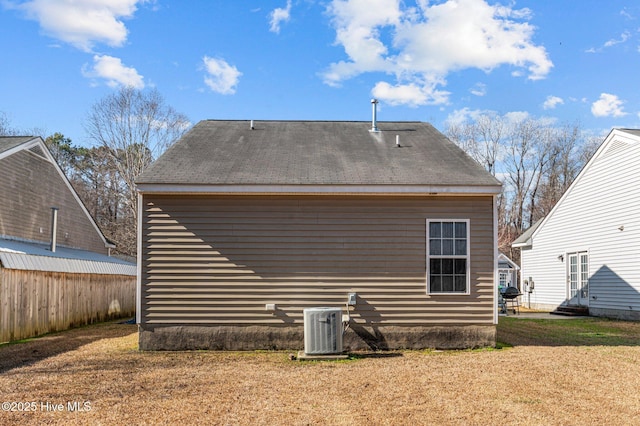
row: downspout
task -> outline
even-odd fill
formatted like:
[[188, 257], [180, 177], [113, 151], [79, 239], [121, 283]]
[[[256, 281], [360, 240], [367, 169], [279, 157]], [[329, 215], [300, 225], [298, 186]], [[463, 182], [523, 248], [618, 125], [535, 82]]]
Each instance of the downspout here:
[[57, 218], [58, 210], [60, 210], [56, 207], [51, 207], [52, 213], [51, 224], [51, 228], [50, 251], [52, 252], [56, 252], [57, 238]]
[[137, 254], [136, 277], [136, 323], [139, 327], [141, 323], [142, 309], [142, 259], [143, 261], [142, 250], [143, 246], [142, 241], [143, 207], [143, 194], [138, 190], [137, 199]]

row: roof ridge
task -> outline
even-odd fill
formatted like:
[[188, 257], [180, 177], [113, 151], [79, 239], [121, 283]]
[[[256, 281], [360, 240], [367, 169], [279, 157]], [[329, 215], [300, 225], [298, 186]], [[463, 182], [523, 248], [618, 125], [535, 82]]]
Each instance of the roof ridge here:
[[[371, 120], [313, 120], [295, 119], [291, 120], [283, 119], [205, 119], [201, 121], [214, 122], [248, 122], [252, 121], [257, 122], [300, 122], [323, 123], [371, 123]], [[378, 123], [427, 123], [427, 122], [416, 120], [377, 120]]]

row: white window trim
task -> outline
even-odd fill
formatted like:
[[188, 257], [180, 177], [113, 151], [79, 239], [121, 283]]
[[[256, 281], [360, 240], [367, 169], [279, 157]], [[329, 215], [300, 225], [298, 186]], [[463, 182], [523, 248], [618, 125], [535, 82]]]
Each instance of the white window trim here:
[[[429, 296], [452, 295], [457, 295], [461, 296], [470, 295], [470, 268], [471, 262], [470, 249], [471, 245], [470, 236], [470, 219], [438, 219], [435, 218], [431, 219], [426, 219], [426, 230], [425, 234], [426, 238], [426, 291]], [[430, 292], [430, 259], [431, 259], [429, 243], [429, 226], [431, 222], [466, 222], [466, 255], [438, 256], [434, 256], [434, 258], [451, 258], [466, 259], [466, 292]]]

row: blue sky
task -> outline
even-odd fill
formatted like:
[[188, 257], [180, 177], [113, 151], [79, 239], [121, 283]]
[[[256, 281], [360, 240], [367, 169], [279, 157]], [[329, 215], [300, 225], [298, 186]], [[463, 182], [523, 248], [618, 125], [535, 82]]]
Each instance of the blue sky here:
[[14, 127], [63, 133], [77, 144], [89, 145], [82, 126], [90, 106], [122, 85], [157, 89], [169, 104], [195, 123], [201, 119], [370, 120], [371, 112], [370, 98], [379, 98], [378, 119], [428, 121], [443, 131], [449, 122], [492, 111], [503, 115], [517, 113], [564, 123], [578, 123], [589, 134], [604, 135], [613, 127], [640, 128], [640, 4], [635, 0], [512, 1], [472, 0], [323, 0], [227, 1], [113, 0], [0, 0], [0, 112], [4, 112]]

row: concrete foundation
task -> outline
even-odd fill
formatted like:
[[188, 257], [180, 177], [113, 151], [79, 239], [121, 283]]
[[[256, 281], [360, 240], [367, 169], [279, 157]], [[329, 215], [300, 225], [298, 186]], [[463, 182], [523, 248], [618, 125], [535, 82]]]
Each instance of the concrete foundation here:
[[[213, 326], [191, 325], [169, 325], [163, 326], [139, 325], [139, 350], [298, 350], [304, 346], [304, 330], [302, 325], [276, 327], [272, 326]], [[371, 326], [351, 325], [342, 338], [344, 351], [413, 349], [463, 349], [496, 346], [496, 325], [425, 326], [414, 327], [392, 326]]]
[[589, 307], [589, 315], [599, 317], [603, 317], [612, 319], [623, 320], [636, 321], [640, 321], [640, 311], [634, 310], [611, 309], [593, 308]]

